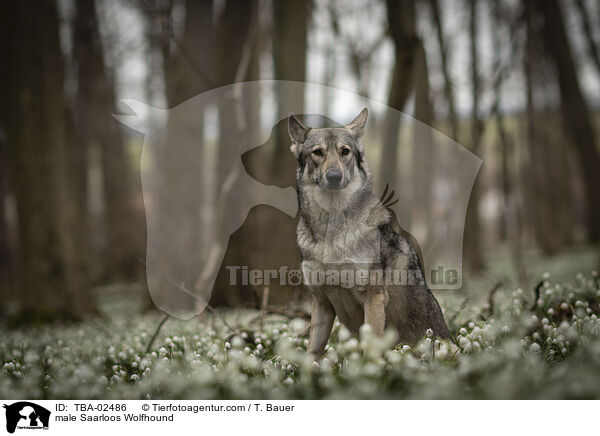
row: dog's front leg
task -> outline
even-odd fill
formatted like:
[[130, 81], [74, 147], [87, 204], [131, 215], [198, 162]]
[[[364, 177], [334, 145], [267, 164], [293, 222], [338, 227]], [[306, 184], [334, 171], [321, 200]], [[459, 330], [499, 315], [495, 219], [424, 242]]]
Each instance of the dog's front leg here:
[[386, 290], [382, 287], [368, 287], [366, 290], [366, 298], [364, 306], [365, 323], [370, 325], [375, 333], [381, 335], [383, 334], [385, 326], [385, 309], [388, 299]]
[[313, 294], [313, 301], [311, 317], [310, 334], [308, 350], [311, 355], [316, 359], [320, 358], [326, 345], [331, 332], [335, 316], [335, 312], [330, 302], [322, 295]]

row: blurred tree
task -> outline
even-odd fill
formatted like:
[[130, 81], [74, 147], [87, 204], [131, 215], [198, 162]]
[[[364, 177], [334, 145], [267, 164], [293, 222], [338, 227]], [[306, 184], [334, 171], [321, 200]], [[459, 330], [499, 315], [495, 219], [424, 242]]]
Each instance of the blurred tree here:
[[440, 9], [439, 0], [430, 0], [430, 5], [436, 30], [436, 35], [439, 47], [441, 68], [444, 79], [444, 93], [448, 107], [448, 116], [450, 123], [452, 138], [459, 143], [459, 128], [455, 102], [453, 82], [449, 69], [448, 62], [448, 45], [446, 41], [447, 37], [444, 32], [442, 15]]
[[[175, 113], [169, 110], [166, 129], [166, 146], [158, 149], [160, 164], [156, 172], [161, 188], [158, 201], [161, 211], [161, 219], [165, 220], [162, 230], [173, 232], [172, 245], [167, 251], [190, 253], [176, 265], [168, 265], [178, 270], [168, 270], [166, 265], [156, 265], [166, 277], [178, 277], [186, 288], [192, 290], [200, 269], [196, 261], [207, 246], [211, 230], [209, 225], [214, 225], [203, 212], [202, 203], [212, 198], [207, 191], [216, 185], [208, 176], [213, 174], [203, 165], [206, 159], [205, 140], [203, 133], [205, 114], [201, 112]], [[213, 0], [187, 1], [178, 3], [171, 1], [156, 0], [143, 3], [143, 10], [146, 15], [150, 44], [153, 51], [160, 54], [166, 106], [171, 109], [186, 101], [217, 86], [216, 75], [214, 5]], [[194, 299], [182, 292], [178, 292], [167, 286], [164, 291], [170, 293], [168, 299], [173, 310], [191, 310], [196, 303]], [[183, 13], [182, 20], [175, 20], [175, 15]], [[169, 229], [173, 222], [177, 222], [176, 229]]]
[[[272, 48], [273, 52], [274, 78], [278, 80], [289, 80], [301, 82], [305, 82], [306, 76], [307, 36], [309, 9], [309, 2], [305, 0], [297, 1], [276, 1], [272, 3], [273, 13]], [[295, 184], [295, 162], [289, 151], [290, 141], [286, 126], [282, 125], [276, 133], [276, 147], [273, 155], [272, 176], [277, 180], [273, 181], [280, 186]], [[277, 92], [277, 103], [280, 108], [297, 107], [304, 108], [304, 95], [300, 91], [295, 94], [291, 93]]]
[[[500, 185], [502, 193], [502, 204], [504, 211], [500, 213], [499, 235], [501, 240], [509, 243], [511, 250], [513, 266], [520, 286], [524, 288], [528, 287], [527, 272], [523, 261], [522, 238], [522, 223], [519, 197], [516, 187], [518, 183], [518, 165], [515, 136], [509, 128], [506, 115], [501, 108], [503, 99], [503, 86], [511, 70], [506, 66], [513, 64], [516, 54], [513, 33], [514, 24], [521, 22], [511, 19], [499, 0], [491, 0], [492, 21], [493, 69], [495, 77], [493, 85], [494, 101], [491, 113], [494, 117], [497, 131], [497, 141], [500, 158]], [[504, 34], [509, 34], [511, 45], [507, 64], [503, 66], [502, 55]]]
[[[223, 265], [243, 265], [260, 270], [279, 269], [282, 265], [294, 269], [300, 262], [296, 245], [294, 220], [280, 211], [266, 205], [256, 205], [249, 213], [242, 227], [232, 235]], [[250, 56], [246, 80], [259, 80], [258, 61], [265, 47], [267, 36], [271, 42], [274, 73], [274, 79], [305, 82], [307, 24], [309, 12], [308, 0], [292, 2], [273, 2], [270, 16], [262, 14], [264, 19], [272, 19], [271, 35], [266, 34], [264, 27], [257, 19], [253, 19], [252, 45], [247, 47]], [[287, 121], [283, 120], [273, 127], [272, 135], [267, 142], [245, 153], [242, 158], [245, 170], [253, 177], [265, 184], [286, 187], [295, 185], [295, 161], [289, 149], [290, 141], [287, 129]], [[245, 95], [246, 117], [248, 128], [240, 136], [252, 144], [259, 145], [261, 136], [259, 109], [261, 95]], [[282, 113], [289, 112], [292, 108], [303, 107], [303, 92], [287, 92], [275, 81], [276, 102]], [[227, 304], [232, 304], [236, 301], [258, 306], [265, 287], [239, 286], [235, 296], [229, 296]], [[272, 282], [269, 294], [271, 301], [285, 301], [288, 288]], [[219, 293], [229, 280], [229, 272], [222, 268], [219, 277]], [[254, 14], [258, 12], [258, 2]]]
[[[11, 290], [14, 285], [14, 247], [11, 246], [9, 235], [11, 230], [9, 227], [6, 204], [8, 200], [9, 193], [8, 180], [8, 158], [7, 147], [5, 139], [5, 131], [3, 111], [4, 109], [1, 87], [0, 89], [0, 278], [0, 297], [6, 303], [12, 299], [12, 294]], [[3, 80], [2, 75], [2, 71], [0, 71], [0, 82]], [[5, 304], [2, 308], [6, 308], [8, 304]]]
[[[258, 19], [258, 1], [234, 0], [226, 0], [224, 8], [218, 18], [216, 30], [217, 42], [215, 46], [216, 52], [216, 76], [217, 86], [258, 79], [258, 63], [257, 42], [259, 26]], [[217, 179], [215, 187], [218, 196], [223, 182], [230, 172], [234, 159], [239, 158], [239, 152], [236, 148], [240, 140], [249, 141], [256, 137], [259, 128], [258, 119], [250, 117], [252, 111], [254, 117], [258, 116], [258, 101], [254, 100], [255, 107], [241, 106], [246, 127], [242, 132], [238, 116], [240, 112], [238, 106], [241, 102], [235, 98], [219, 99], [219, 136], [217, 148]], [[245, 241], [232, 236], [214, 286], [211, 298], [211, 305], [239, 305], [253, 298], [247, 294], [250, 290], [244, 289], [240, 286], [230, 286], [229, 273], [225, 268], [226, 265], [244, 265]], [[237, 207], [233, 204], [228, 213], [237, 213]], [[247, 96], [251, 101], [256, 97]]]
[[[191, 98], [216, 86], [214, 65], [215, 61], [214, 51], [215, 37], [215, 26], [213, 18], [214, 10], [213, 0], [201, 0], [197, 1], [185, 0], [185, 15], [181, 40], [176, 35], [173, 26], [173, 2], [168, 2], [165, 9], [161, 11], [164, 15], [162, 22], [164, 27], [160, 30], [165, 92], [168, 104], [171, 109], [186, 100]], [[203, 114], [195, 114], [196, 122], [203, 123]]]
[[134, 209], [132, 169], [127, 157], [125, 145], [118, 122], [111, 117], [116, 112], [114, 78], [105, 63], [95, 0], [82, 0], [75, 2], [76, 12], [74, 23], [74, 59], [77, 69], [77, 92], [74, 115], [77, 140], [74, 152], [78, 157], [78, 164], [82, 209], [81, 214], [85, 216], [88, 209], [86, 199], [87, 174], [89, 163], [87, 157], [90, 148], [98, 147], [101, 152], [101, 160], [104, 212], [103, 218], [106, 234], [103, 250], [102, 263], [105, 279], [132, 277], [140, 268], [138, 260], [142, 247], [139, 229], [143, 227], [141, 214]]
[[597, 73], [600, 74], [600, 51], [597, 46], [590, 18], [590, 13], [586, 4], [584, 0], [575, 0], [582, 24], [583, 29], [589, 55], [597, 70]]
[[7, 145], [11, 185], [14, 191], [19, 221], [19, 286], [18, 301], [20, 308], [19, 321], [32, 323], [60, 319], [77, 319], [95, 311], [95, 304], [90, 292], [84, 261], [84, 248], [76, 231], [78, 219], [77, 202], [74, 187], [76, 176], [69, 162], [67, 145], [68, 141], [65, 115], [64, 70], [63, 56], [59, 42], [59, 22], [56, 2], [52, 0], [38, 1], [2, 2], [0, 6], [0, 26], [3, 62], [6, 67], [2, 75], [4, 106], [11, 109], [5, 113]]
[[[353, 16], [354, 12], [349, 12], [345, 4], [329, 0], [326, 4], [331, 24], [335, 37], [326, 42], [325, 51], [326, 68], [324, 84], [332, 87], [336, 60], [335, 55], [339, 52], [340, 47], [346, 48], [349, 57], [350, 69], [357, 83], [357, 93], [368, 98], [370, 94], [372, 65], [371, 60], [377, 50], [387, 38], [387, 25], [373, 22], [373, 28], [379, 27], [379, 33], [368, 39], [364, 32], [356, 32], [355, 28], [345, 32], [342, 23], [345, 15]], [[373, 10], [378, 6], [376, 2], [361, 4], [361, 17], [370, 21], [376, 19], [373, 15]], [[373, 114], [370, 114], [370, 123], [373, 123]], [[324, 104], [330, 104], [327, 100]]]
[[[227, 0], [217, 24], [216, 65], [217, 86], [227, 85], [239, 81], [250, 80], [249, 75], [254, 72], [249, 67], [252, 57], [252, 49], [254, 45], [258, 27], [257, 16], [257, 1], [235, 0]], [[219, 109], [219, 136], [218, 159], [218, 175], [217, 190], [229, 172], [231, 166], [232, 148], [236, 143], [235, 138], [238, 133], [236, 129], [234, 98], [227, 101], [221, 99]]]
[[[388, 95], [388, 105], [399, 111], [403, 110], [414, 86], [414, 66], [417, 55], [418, 39], [416, 32], [415, 0], [408, 0], [399, 2], [394, 0], [386, 0], [389, 33], [393, 41], [395, 58], [392, 74], [391, 84]], [[400, 122], [399, 116], [390, 112], [384, 123], [384, 136], [382, 154], [380, 165], [380, 172], [383, 185], [388, 183], [394, 189], [398, 189], [399, 185], [398, 174], [398, 149]], [[382, 185], [378, 188], [383, 189]]]
[[[480, 100], [481, 86], [480, 81], [478, 43], [479, 39], [478, 30], [479, 17], [478, 16], [478, 0], [468, 0], [469, 10], [470, 71], [471, 79], [471, 119], [470, 123], [471, 133], [470, 143], [472, 152], [477, 155], [481, 155], [481, 138], [483, 131], [483, 122], [480, 117]], [[478, 177], [473, 186], [467, 210], [467, 214], [465, 223], [464, 246], [464, 254], [470, 268], [474, 271], [479, 271], [483, 269], [484, 265], [481, 249], [481, 228], [479, 215], [480, 183], [480, 178]]]
[[553, 61], [557, 73], [561, 99], [561, 111], [564, 125], [571, 137], [578, 153], [586, 188], [587, 223], [589, 236], [589, 240], [596, 243], [600, 242], [600, 203], [597, 198], [600, 191], [600, 154], [597, 148], [591, 117], [580, 86], [576, 68], [567, 36], [560, 6], [558, 0], [543, 1], [539, 0], [534, 3], [544, 18], [543, 25], [544, 38], [548, 54]]
[[[433, 137], [431, 129], [417, 122], [413, 123], [413, 163], [412, 167], [415, 190], [412, 194], [415, 198], [423, 198], [427, 206], [421, 209], [413, 210], [413, 219], [426, 222], [430, 219], [432, 176], [427, 170], [433, 151]], [[415, 105], [414, 114], [416, 119], [428, 126], [433, 126], [433, 107], [430, 93], [429, 70], [425, 48], [422, 42], [418, 39], [414, 74], [415, 78]], [[416, 200], [414, 204], [420, 203]]]

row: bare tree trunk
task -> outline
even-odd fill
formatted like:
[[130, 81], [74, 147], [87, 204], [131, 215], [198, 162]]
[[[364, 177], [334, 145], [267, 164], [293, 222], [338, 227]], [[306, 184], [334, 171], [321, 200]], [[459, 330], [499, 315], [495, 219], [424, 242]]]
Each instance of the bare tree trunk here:
[[593, 32], [592, 25], [590, 21], [589, 15], [589, 11], [585, 3], [585, 0], [576, 0], [577, 8], [581, 17], [585, 39], [587, 44], [587, 48], [589, 52], [589, 56], [593, 62], [597, 70], [597, 73], [600, 74], [600, 52], [596, 43]]
[[[203, 201], [208, 201], [208, 189], [212, 187], [207, 177], [197, 178], [210, 172], [203, 167], [205, 160], [205, 139], [203, 135], [204, 114], [200, 112], [177, 113], [172, 109], [187, 100], [191, 99], [215, 86], [215, 32], [213, 0], [196, 1], [186, 0], [182, 35], [177, 35], [173, 27], [173, 2], [165, 3], [163, 10], [157, 8], [162, 4], [155, 4], [154, 14], [158, 14], [165, 25], [161, 28], [158, 40], [161, 48], [163, 74], [167, 106], [172, 110], [168, 113], [166, 146], [159, 151], [161, 163], [158, 174], [161, 180], [159, 198], [163, 224], [160, 229], [169, 229], [176, 222], [176, 228], [172, 229], [174, 237], [163, 243], [175, 245], [169, 249], [175, 253], [184, 252], [190, 254], [171, 267], [175, 270], [165, 270], [166, 266], [162, 266], [165, 274], [172, 277], [178, 277], [187, 288], [192, 289], [200, 272], [197, 260], [202, 258], [200, 251], [208, 251], [206, 240], [209, 227], [208, 217], [201, 215]], [[170, 293], [167, 299], [172, 310], [193, 310], [195, 303], [194, 299], [183, 293], [173, 293], [169, 287], [163, 291]], [[207, 203], [207, 208], [214, 207]]]
[[[75, 114], [77, 135], [76, 148], [79, 157], [80, 179], [85, 187], [88, 167], [87, 150], [98, 146], [101, 152], [101, 161], [104, 207], [103, 216], [106, 232], [106, 244], [103, 249], [104, 278], [131, 278], [141, 269], [137, 259], [141, 254], [143, 242], [139, 230], [142, 226], [141, 210], [135, 210], [133, 199], [132, 165], [127, 159], [125, 146], [119, 124], [111, 117], [115, 110], [115, 86], [113, 78], [105, 65], [95, 0], [84, 0], [76, 2], [76, 14], [74, 26], [74, 55], [77, 66], [78, 89]], [[85, 194], [80, 202], [84, 204], [87, 211]]]
[[[219, 86], [233, 83], [241, 61], [243, 52], [250, 27], [258, 25], [255, 20], [257, 7], [257, 1], [235, 0], [227, 0], [217, 28], [217, 51], [216, 55], [217, 67], [217, 82]], [[217, 186], [220, 186], [223, 179], [228, 173], [231, 166], [231, 158], [232, 154], [231, 145], [236, 143], [234, 139], [236, 132], [232, 127], [233, 123], [234, 105], [232, 101], [223, 103], [219, 109], [219, 134], [218, 167], [219, 180]], [[243, 79], [247, 79], [246, 75]]]
[[[233, 250], [237, 251], [238, 256], [236, 265], [243, 265], [260, 270], [277, 269], [281, 267], [296, 268], [299, 263], [298, 251], [296, 245], [294, 221], [282, 212], [265, 205], [259, 205], [251, 210], [241, 228], [232, 235], [226, 257], [227, 264], [231, 265]], [[309, 10], [308, 1], [273, 2], [271, 42], [275, 79], [305, 82], [307, 31]], [[272, 137], [263, 145], [244, 154], [242, 158], [246, 171], [253, 177], [268, 185], [287, 186], [295, 186], [295, 161], [289, 150], [290, 140], [287, 131], [287, 122], [284, 120], [275, 125]], [[303, 106], [303, 92], [291, 93], [288, 88], [282, 87], [275, 83], [276, 100], [281, 112], [287, 112]], [[258, 95], [246, 99], [248, 128], [242, 136], [253, 144], [259, 145], [257, 133], [260, 129], [260, 121], [257, 116], [258, 112], [252, 106], [257, 107]], [[255, 42], [246, 78], [254, 80], [259, 78], [258, 60], [263, 47]], [[289, 302], [289, 287], [272, 282], [270, 289], [271, 298]], [[258, 291], [250, 286], [241, 286], [238, 291], [238, 299], [247, 304], [253, 304]], [[264, 40], [259, 36], [258, 41]]]
[[[392, 81], [388, 96], [388, 106], [400, 111], [403, 109], [413, 88], [414, 68], [418, 43], [415, 25], [415, 4], [414, 0], [398, 2], [394, 0], [386, 0], [389, 31], [394, 44], [395, 62], [392, 74]], [[380, 164], [380, 173], [383, 186], [387, 183], [394, 189], [398, 189], [399, 185], [398, 174], [398, 156], [400, 120], [398, 116], [390, 112], [384, 123], [382, 158]]]
[[65, 110], [63, 56], [60, 50], [57, 7], [54, 1], [3, 2], [0, 8], [0, 25], [3, 59], [9, 67], [3, 73], [5, 103], [11, 110], [6, 113], [6, 137], [11, 175], [19, 219], [20, 263], [20, 292], [18, 296], [21, 312], [20, 321], [34, 323], [58, 319], [77, 319], [94, 312], [95, 306], [88, 285], [82, 245], [73, 230], [78, 225], [77, 198], [73, 188], [76, 181], [72, 166], [68, 164]]
[[[432, 179], [430, 172], [426, 170], [431, 163], [427, 161], [432, 157], [433, 139], [431, 127], [433, 120], [433, 108], [430, 94], [429, 71], [425, 49], [423, 43], [418, 39], [417, 50], [417, 57], [414, 70], [415, 94], [415, 118], [429, 127], [426, 127], [419, 123], [414, 123], [413, 160], [413, 164], [412, 169], [413, 173], [414, 187], [413, 195], [417, 198], [425, 199], [422, 204], [426, 205], [423, 210], [413, 210], [413, 220], [419, 220], [424, 223], [428, 223], [430, 216], [431, 181]], [[424, 244], [425, 240], [420, 243]]]
[[[478, 156], [481, 152], [481, 137], [483, 129], [483, 124], [479, 116], [479, 106], [480, 80], [478, 69], [478, 31], [477, 0], [469, 0], [470, 8], [470, 22], [469, 26], [470, 50], [471, 90], [472, 103], [471, 126], [471, 151]], [[470, 267], [473, 271], [481, 271], [484, 266], [481, 250], [481, 233], [479, 211], [480, 184], [477, 179], [473, 186], [467, 212], [465, 227], [464, 246], [465, 257]]]
[[[12, 247], [9, 236], [10, 231], [6, 207], [6, 203], [9, 194], [8, 179], [8, 158], [7, 147], [2, 133], [0, 133], [0, 278], [0, 297], [4, 303], [2, 309], [0, 309], [1, 316], [13, 298], [14, 276], [14, 247]], [[4, 117], [2, 112], [4, 107], [0, 106], [0, 132], [5, 131], [3, 123]], [[0, 80], [2, 80], [2, 74], [0, 71]], [[0, 101], [3, 101], [1, 93], [0, 95]]]
[[430, 0], [430, 4], [436, 29], [436, 34], [440, 52], [441, 67], [444, 79], [444, 92], [448, 107], [448, 117], [450, 122], [452, 137], [455, 141], [459, 141], [459, 131], [458, 118], [456, 112], [454, 93], [453, 85], [453, 81], [450, 75], [448, 63], [448, 47], [446, 43], [446, 36], [443, 30], [442, 17], [439, 5], [439, 0]]
[[[273, 1], [273, 34], [272, 39], [274, 71], [276, 80], [289, 80], [301, 82], [306, 82], [306, 61], [309, 2], [305, 0], [291, 2]], [[276, 145], [272, 168], [277, 170], [270, 176], [275, 178], [272, 182], [282, 186], [285, 179], [289, 180], [288, 174], [295, 175], [295, 162], [289, 151], [289, 137], [286, 124], [276, 131]], [[304, 107], [304, 95], [299, 90], [296, 94], [277, 92], [277, 103], [280, 108], [293, 107]], [[296, 182], [294, 178], [292, 185]]]
[[[217, 82], [220, 86], [234, 83], [244, 55], [244, 51], [248, 43], [255, 47], [256, 40], [248, 41], [249, 36], [256, 39], [256, 33], [251, 32], [251, 26], [257, 26], [258, 1], [227, 0], [217, 25], [217, 43], [216, 50]], [[216, 187], [218, 191], [230, 169], [234, 159], [239, 158], [239, 154], [235, 147], [241, 134], [246, 140], [249, 132], [239, 132], [235, 118], [236, 104], [233, 99], [227, 100], [221, 99], [219, 106], [219, 129], [217, 175], [217, 182]], [[241, 285], [234, 288], [229, 284], [229, 273], [223, 266], [230, 265], [242, 265], [242, 253], [241, 246], [244, 242], [236, 240], [232, 235], [213, 289], [210, 302], [214, 305], [233, 305], [240, 304], [243, 298]], [[241, 80], [251, 80], [250, 63]], [[236, 205], [230, 205], [227, 213], [238, 213]]]
[[[517, 184], [518, 164], [515, 149], [515, 138], [506, 126], [503, 112], [501, 108], [502, 98], [502, 86], [504, 82], [504, 78], [501, 72], [501, 43], [500, 36], [501, 28], [499, 2], [493, 0], [492, 8], [493, 12], [492, 21], [493, 30], [494, 70], [496, 74], [500, 74], [494, 84], [494, 90], [495, 98], [493, 114], [495, 116], [501, 160], [501, 182], [504, 209], [500, 219], [500, 240], [508, 242], [512, 254], [511, 258], [519, 285], [523, 288], [528, 288], [527, 272], [523, 260], [522, 237], [522, 227], [521, 214], [518, 195], [518, 190], [513, 187]], [[511, 58], [515, 55], [513, 51]]]
[[535, 47], [536, 37], [536, 33], [533, 7], [531, 2], [525, 1], [524, 6], [526, 30], [526, 45], [523, 60], [523, 64], [525, 80], [526, 102], [527, 136], [527, 142], [529, 154], [529, 161], [528, 168], [525, 175], [528, 181], [527, 187], [528, 207], [529, 224], [533, 229], [537, 240], [543, 248], [543, 238], [541, 232], [544, 216], [544, 212], [541, 201], [538, 203], [538, 207], [533, 207], [534, 202], [538, 202], [543, 196], [541, 182], [543, 179], [541, 158], [539, 148], [539, 144], [537, 132], [538, 126], [533, 95], [534, 89], [534, 67], [536, 59], [539, 61]]
[[558, 0], [549, 0], [544, 2], [537, 1], [536, 5], [544, 16], [544, 32], [547, 50], [554, 62], [557, 71], [562, 103], [561, 108], [564, 125], [569, 131], [578, 152], [586, 187], [589, 240], [596, 243], [600, 241], [600, 203], [597, 198], [600, 191], [600, 154], [596, 147], [594, 131], [589, 112], [580, 87], [577, 73], [566, 32]]
[[492, 114], [495, 118], [498, 135], [498, 143], [500, 158], [500, 184], [502, 192], [504, 211], [500, 214], [499, 231], [499, 236], [502, 241], [506, 241], [509, 237], [509, 227], [510, 216], [513, 212], [511, 206], [511, 176], [509, 167], [509, 163], [512, 152], [512, 140], [509, 136], [504, 124], [504, 115], [501, 107], [502, 101], [502, 86], [505, 81], [500, 72], [501, 66], [501, 41], [500, 34], [501, 30], [499, 5], [497, 1], [492, 0], [492, 29], [493, 51], [493, 72], [498, 75], [498, 79], [494, 83], [494, 93], [495, 99]]

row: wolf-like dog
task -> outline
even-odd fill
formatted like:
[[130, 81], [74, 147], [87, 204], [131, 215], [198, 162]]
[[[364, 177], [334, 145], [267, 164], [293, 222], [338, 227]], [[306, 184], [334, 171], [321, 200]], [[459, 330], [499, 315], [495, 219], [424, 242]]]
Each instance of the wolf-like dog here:
[[[394, 231], [390, 212], [373, 192], [372, 177], [365, 159], [363, 145], [360, 140], [367, 121], [368, 111], [365, 107], [356, 118], [346, 126], [329, 128], [311, 128], [304, 126], [292, 113], [288, 118], [288, 130], [292, 142], [291, 150], [297, 161], [297, 190], [299, 206], [299, 218], [297, 228], [297, 242], [301, 252], [303, 277], [313, 297], [309, 346], [308, 350], [316, 359], [321, 356], [329, 338], [335, 316], [353, 333], [357, 333], [363, 324], [369, 324], [377, 334], [382, 334], [385, 328], [392, 327], [397, 330], [399, 343], [415, 344], [430, 328], [437, 337], [452, 340], [439, 305], [427, 285], [419, 256], [407, 238]], [[349, 272], [359, 279], [350, 287], [330, 279]]]

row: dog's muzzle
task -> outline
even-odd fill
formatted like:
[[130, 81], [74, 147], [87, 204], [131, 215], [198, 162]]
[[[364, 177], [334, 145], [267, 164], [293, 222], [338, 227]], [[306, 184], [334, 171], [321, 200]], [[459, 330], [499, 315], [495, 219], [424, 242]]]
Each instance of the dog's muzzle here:
[[331, 168], [326, 172], [325, 176], [327, 183], [327, 187], [331, 189], [336, 189], [341, 187], [341, 183], [343, 178], [343, 174], [342, 173], [339, 169], [335, 168]]

